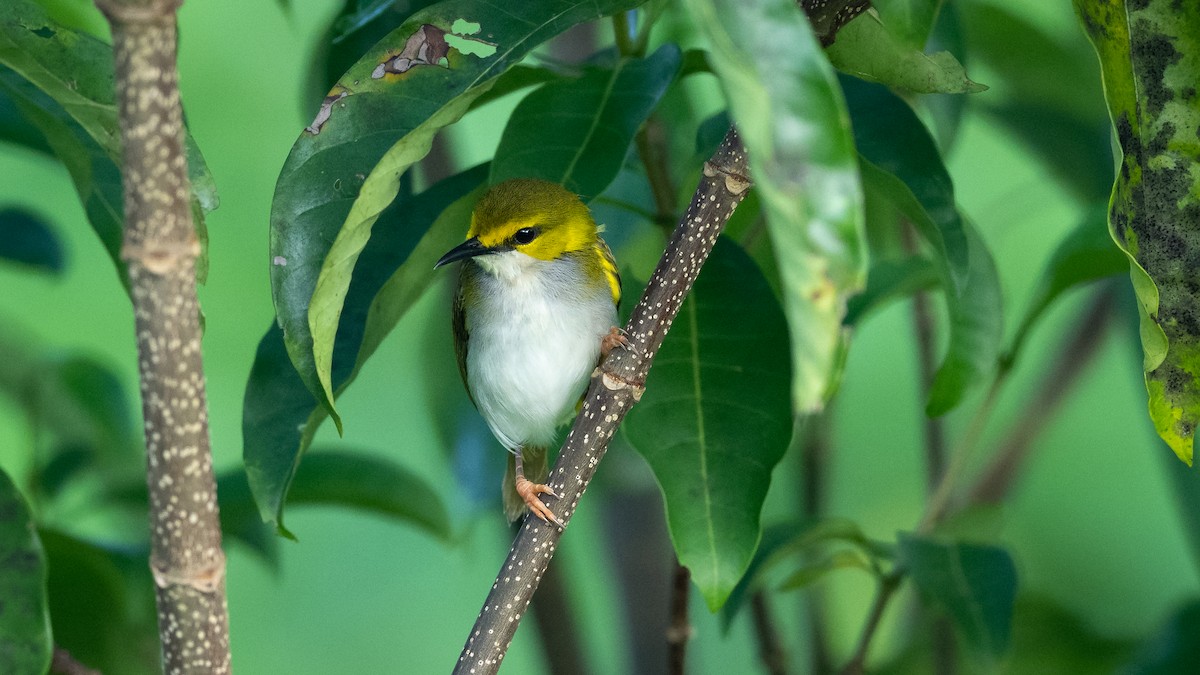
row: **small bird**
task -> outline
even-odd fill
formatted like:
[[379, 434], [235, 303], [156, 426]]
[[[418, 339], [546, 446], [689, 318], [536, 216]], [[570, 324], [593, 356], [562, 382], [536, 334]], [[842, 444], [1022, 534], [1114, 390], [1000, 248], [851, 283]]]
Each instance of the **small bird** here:
[[596, 365], [612, 348], [629, 344], [616, 325], [621, 283], [613, 257], [590, 213], [579, 197], [556, 183], [533, 179], [511, 179], [492, 186], [476, 203], [465, 242], [440, 257], [434, 268], [462, 260], [452, 313], [452, 329], [459, 369], [469, 396], [501, 444], [511, 452], [504, 482], [505, 512], [512, 522], [527, 508], [543, 520], [563, 524], [538, 495], [558, 496], [547, 486], [547, 448], [555, 439], [557, 428], [572, 417]]

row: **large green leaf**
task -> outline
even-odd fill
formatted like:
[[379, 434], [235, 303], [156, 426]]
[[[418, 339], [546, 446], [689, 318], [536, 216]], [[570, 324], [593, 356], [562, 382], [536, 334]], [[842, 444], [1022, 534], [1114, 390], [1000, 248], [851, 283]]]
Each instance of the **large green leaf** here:
[[899, 538], [899, 561], [913, 582], [923, 600], [947, 612], [972, 650], [985, 660], [994, 660], [1000, 657], [1008, 647], [1017, 582], [1016, 568], [1009, 554], [998, 547], [963, 543], [946, 544], [914, 535], [902, 533]]
[[671, 536], [680, 562], [688, 568], [711, 610], [719, 609], [749, 564], [760, 537], [760, 514], [773, 470], [787, 448], [791, 433], [787, 324], [764, 278], [741, 248], [726, 238], [720, 238], [657, 355], [641, 404], [630, 411], [625, 427], [630, 442], [648, 461], [663, 491]]
[[1095, 213], [1081, 221], [1072, 232], [1067, 235], [1051, 255], [1034, 290], [1027, 310], [1004, 357], [1005, 363], [1010, 363], [1016, 359], [1030, 330], [1051, 304], [1065, 292], [1081, 284], [1118, 274], [1128, 268], [1127, 259], [1116, 246], [1106, 226], [1104, 213], [1098, 209]]
[[[7, 96], [18, 111], [44, 135], [47, 143], [69, 170], [91, 224], [109, 252], [123, 282], [127, 279], [119, 252], [123, 222], [123, 205], [119, 170], [120, 146], [113, 82], [112, 48], [91, 36], [70, 29], [51, 20], [40, 6], [28, 0], [13, 0], [0, 6], [0, 96]], [[197, 279], [203, 283], [207, 270], [206, 237], [203, 214], [218, 208], [215, 184], [193, 139], [185, 138], [192, 198], [192, 210], [203, 253], [197, 265]]]
[[895, 38], [910, 49], [923, 50], [929, 38], [943, 4], [944, 0], [872, 0], [872, 5]]
[[794, 408], [803, 414], [823, 407], [837, 364], [846, 299], [864, 287], [866, 274], [866, 247], [863, 230], [863, 200], [845, 106], [832, 71], [804, 17], [789, 0], [762, 0], [747, 3], [728, 0], [690, 0], [685, 4], [712, 48], [711, 60], [748, 153], [752, 177], [763, 204], [782, 282], [784, 307], [791, 335], [793, 375], [792, 394]]
[[509, 178], [533, 177], [559, 183], [588, 201], [605, 190], [620, 171], [635, 133], [654, 109], [679, 70], [681, 54], [677, 46], [668, 43], [647, 58], [623, 57], [611, 68], [593, 70], [576, 80], [545, 85], [522, 100], [509, 120], [492, 163], [490, 181], [493, 185]]
[[7, 474], [0, 470], [0, 598], [4, 598], [0, 605], [0, 673], [46, 673], [50, 663], [52, 644], [46, 586], [46, 559], [28, 508]]
[[333, 358], [340, 317], [356, 263], [379, 216], [396, 197], [402, 173], [427, 153], [436, 132], [456, 121], [499, 75], [522, 59], [530, 50], [572, 25], [636, 6], [638, 0], [542, 0], [503, 7], [479, 4], [473, 0], [447, 0], [417, 13], [364, 55], [335, 85], [312, 123], [295, 142], [278, 180], [272, 206], [270, 243], [272, 294], [288, 352], [305, 385], [341, 425], [334, 406]]
[[1167, 622], [1140, 647], [1120, 672], [1129, 675], [1185, 675], [1194, 671], [1200, 660], [1200, 601], [1192, 600], [1173, 614]]
[[[361, 257], [348, 293], [335, 349], [333, 379], [339, 391], [349, 385], [357, 371], [433, 279], [432, 266], [442, 253], [463, 238], [475, 196], [470, 192], [486, 179], [487, 164], [448, 178], [416, 197], [396, 201], [383, 215]], [[282, 512], [289, 485], [313, 434], [326, 417], [325, 409], [316, 402], [291, 364], [283, 342], [282, 330], [274, 322], [260, 343], [247, 386], [243, 414], [243, 453], [250, 484], [264, 520], [275, 523], [283, 533]]]
[[976, 93], [986, 90], [986, 86], [974, 82], [967, 76], [964, 68], [953, 55], [945, 51], [927, 55], [918, 47], [906, 45], [894, 36], [874, 14], [866, 13], [853, 20], [838, 33], [837, 41], [827, 49], [830, 62], [841, 71], [861, 78], [918, 93]]
[[1196, 84], [1200, 79], [1200, 4], [1158, 0], [1128, 4], [1114, 0], [1075, 0], [1075, 5], [1100, 58], [1106, 97], [1123, 158], [1113, 191], [1109, 217], [1114, 236], [1129, 256], [1134, 288], [1138, 296], [1150, 416], [1157, 431], [1183, 462], [1192, 463], [1194, 434], [1200, 418], [1200, 285], [1194, 280], [1200, 255], [1200, 228], [1196, 227], [1200, 206], [1200, 99], [1196, 95]]
[[887, 259], [879, 260], [873, 264], [869, 272], [867, 285], [863, 293], [855, 296], [848, 302], [845, 324], [849, 326], [855, 326], [866, 316], [894, 301], [909, 297], [915, 293], [936, 287], [942, 281], [936, 267], [928, 260], [919, 256], [911, 256], [903, 259]]

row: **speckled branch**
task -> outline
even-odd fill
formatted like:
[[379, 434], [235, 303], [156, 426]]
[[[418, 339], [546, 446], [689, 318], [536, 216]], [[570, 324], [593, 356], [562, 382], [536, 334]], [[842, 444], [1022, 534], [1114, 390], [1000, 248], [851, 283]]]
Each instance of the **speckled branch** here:
[[119, 124], [122, 142], [125, 225], [122, 255], [127, 264], [134, 308], [147, 454], [151, 531], [150, 565], [156, 585], [157, 609], [165, 673], [230, 673], [225, 567], [211, 459], [195, 272], [199, 246], [193, 228], [176, 66], [176, 12], [181, 0], [96, 0], [112, 26]]
[[[731, 129], [712, 158], [705, 163], [703, 176], [686, 213], [672, 235], [664, 253], [626, 327], [631, 349], [614, 351], [595, 372], [583, 406], [561, 450], [547, 483], [560, 497], [552, 502], [556, 514], [568, 525], [583, 494], [621, 421], [641, 396], [648, 371], [665, 336], [725, 224], [750, 187], [745, 153], [736, 131]], [[454, 673], [496, 673], [564, 530], [533, 518], [526, 518], [474, 625], [455, 668]]]

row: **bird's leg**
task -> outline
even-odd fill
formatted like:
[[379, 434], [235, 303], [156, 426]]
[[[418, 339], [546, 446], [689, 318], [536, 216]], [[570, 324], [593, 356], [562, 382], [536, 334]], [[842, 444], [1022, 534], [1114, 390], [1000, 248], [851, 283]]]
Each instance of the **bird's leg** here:
[[534, 483], [526, 478], [523, 471], [523, 448], [518, 448], [515, 452], [515, 478], [514, 485], [516, 490], [532, 513], [540, 518], [545, 522], [553, 522], [561, 527], [563, 523], [537, 495], [544, 494], [557, 498], [557, 494], [547, 485]]
[[616, 348], [630, 349], [631, 345], [623, 330], [617, 326], [613, 326], [601, 339], [600, 358], [603, 359]]

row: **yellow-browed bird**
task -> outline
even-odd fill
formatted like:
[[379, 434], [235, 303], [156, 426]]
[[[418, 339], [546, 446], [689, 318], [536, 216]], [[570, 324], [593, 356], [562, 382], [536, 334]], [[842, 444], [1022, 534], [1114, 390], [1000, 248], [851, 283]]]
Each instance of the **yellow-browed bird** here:
[[557, 428], [571, 417], [601, 354], [627, 342], [616, 327], [621, 282], [612, 256], [587, 208], [576, 195], [554, 183], [532, 179], [513, 179], [492, 186], [476, 204], [465, 242], [446, 253], [434, 267], [463, 260], [453, 309], [452, 326], [459, 368], [471, 399], [498, 440], [512, 453], [504, 482], [505, 511], [511, 521], [519, 517], [526, 506], [542, 519], [561, 523], [538, 495], [556, 496], [544, 482], [547, 476], [547, 446], [554, 441]]

